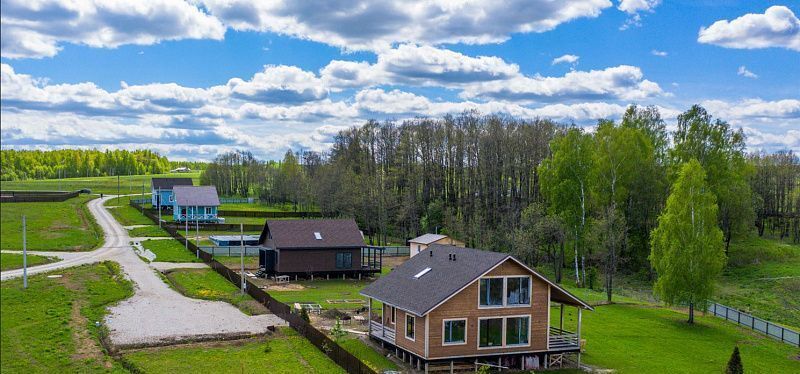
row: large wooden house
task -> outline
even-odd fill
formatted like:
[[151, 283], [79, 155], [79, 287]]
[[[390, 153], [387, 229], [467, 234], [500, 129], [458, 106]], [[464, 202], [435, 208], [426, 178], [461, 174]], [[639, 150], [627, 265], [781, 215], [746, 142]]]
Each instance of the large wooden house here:
[[224, 221], [218, 215], [218, 209], [220, 205], [220, 201], [215, 186], [173, 186], [174, 198], [172, 203], [173, 207], [173, 217], [175, 222], [218, 223]]
[[192, 186], [193, 184], [192, 178], [152, 178], [151, 183], [151, 201], [153, 208], [158, 208], [158, 207], [171, 209], [173, 207], [174, 197], [173, 188], [176, 186]]
[[267, 220], [260, 237], [260, 266], [270, 275], [331, 276], [356, 276], [380, 272], [381, 267], [382, 253], [379, 249], [365, 245], [362, 233], [353, 219], [310, 219], [306, 220]]
[[[575, 356], [580, 362], [581, 311], [592, 307], [508, 254], [454, 246], [432, 245], [429, 249], [415, 256], [363, 289], [360, 293], [369, 299], [369, 336], [394, 351], [400, 357], [418, 368], [427, 370], [430, 365], [463, 367], [483, 364], [506, 368], [528, 370], [560, 364], [568, 355]], [[577, 307], [577, 324], [575, 332], [565, 331], [563, 324], [563, 306]], [[551, 325], [551, 306], [559, 305], [560, 323]], [[380, 312], [373, 309], [373, 300], [380, 302]]]

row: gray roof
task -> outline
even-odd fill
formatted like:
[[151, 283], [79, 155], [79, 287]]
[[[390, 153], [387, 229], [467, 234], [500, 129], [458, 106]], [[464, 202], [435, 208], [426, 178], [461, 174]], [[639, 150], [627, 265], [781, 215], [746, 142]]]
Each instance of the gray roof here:
[[[434, 251], [421, 253], [411, 258], [384, 276], [362, 289], [361, 295], [374, 298], [419, 316], [423, 316], [473, 282], [500, 263], [510, 259], [516, 261], [511, 255], [501, 253], [447, 245], [433, 244]], [[551, 300], [592, 309], [590, 306], [531, 269], [533, 275], [540, 278], [551, 285]], [[418, 278], [413, 277], [427, 268], [432, 269]], [[448, 260], [451, 253], [455, 255], [456, 261]]]
[[151, 178], [151, 185], [153, 189], [170, 190], [175, 186], [192, 186], [193, 184], [192, 178], [178, 177], [180, 178]]
[[215, 186], [174, 186], [173, 191], [175, 196], [175, 200], [179, 206], [219, 206], [220, 203]]
[[[264, 240], [267, 229], [272, 236], [273, 245], [276, 249], [289, 248], [293, 249], [306, 248], [359, 248], [365, 246], [361, 232], [353, 219], [306, 219], [302, 220], [268, 220], [262, 233], [262, 240]], [[321, 239], [317, 239], [315, 232], [319, 234]]]
[[[209, 236], [210, 241], [211, 240], [224, 241], [238, 241], [242, 239], [241, 235], [213, 235]], [[244, 240], [247, 241], [257, 240], [259, 239], [259, 235], [244, 235]]]
[[448, 237], [446, 235], [434, 234], [427, 233], [429, 234], [425, 234], [413, 239], [410, 239], [409, 242], [419, 243], [424, 244], [429, 244]]

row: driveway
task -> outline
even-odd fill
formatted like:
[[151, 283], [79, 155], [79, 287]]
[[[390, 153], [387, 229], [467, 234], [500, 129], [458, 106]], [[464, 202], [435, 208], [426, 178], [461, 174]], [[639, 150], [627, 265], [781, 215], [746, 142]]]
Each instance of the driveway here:
[[[252, 316], [246, 315], [233, 306], [225, 302], [200, 300], [185, 297], [172, 289], [157, 275], [156, 270], [140, 259], [129, 245], [130, 239], [127, 232], [113, 217], [103, 205], [104, 201], [112, 197], [92, 200], [87, 206], [105, 232], [105, 244], [98, 249], [57, 263], [43, 265], [29, 268], [29, 275], [78, 265], [106, 260], [118, 262], [122, 270], [135, 286], [135, 295], [110, 308], [110, 312], [105, 321], [109, 329], [111, 342], [118, 346], [159, 344], [203, 338], [211, 336], [253, 334], [266, 332], [268, 326], [286, 324], [283, 320], [271, 314]], [[1, 273], [4, 279], [21, 276], [21, 269]]]

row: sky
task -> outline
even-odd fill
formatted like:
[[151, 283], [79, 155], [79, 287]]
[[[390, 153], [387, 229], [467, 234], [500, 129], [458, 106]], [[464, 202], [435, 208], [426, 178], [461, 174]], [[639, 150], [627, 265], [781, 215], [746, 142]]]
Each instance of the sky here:
[[671, 129], [678, 115], [694, 104], [745, 132], [750, 151], [800, 150], [800, 1], [628, 0], [443, 0], [409, 1], [333, 0], [322, 2], [306, 0], [155, 0], [136, 2], [121, 0], [3, 0], [0, 9], [0, 132], [2, 149], [96, 148], [101, 149], [152, 149], [177, 160], [209, 160], [219, 153], [237, 149], [249, 150], [262, 159], [279, 159], [288, 150], [327, 151], [339, 130], [373, 119], [386, 120], [441, 116], [471, 110], [520, 118], [546, 118], [591, 129], [599, 119], [618, 120], [628, 105], [656, 105]]

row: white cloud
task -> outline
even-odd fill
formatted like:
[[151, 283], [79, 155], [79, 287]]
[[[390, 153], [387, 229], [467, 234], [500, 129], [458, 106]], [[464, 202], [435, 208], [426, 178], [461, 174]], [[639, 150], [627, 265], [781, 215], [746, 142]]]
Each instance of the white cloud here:
[[269, 103], [299, 103], [324, 99], [328, 94], [327, 89], [323, 86], [323, 82], [313, 73], [305, 71], [295, 66], [279, 65], [281, 66], [265, 66], [263, 71], [255, 74], [250, 81], [245, 81], [239, 78], [233, 78], [228, 81], [227, 86], [232, 97], [244, 100]]
[[737, 74], [744, 77], [753, 79], [757, 79], [758, 75], [750, 71], [743, 65], [738, 68]]
[[653, 12], [656, 7], [661, 4], [661, 0], [620, 0], [617, 9], [628, 14], [628, 18], [624, 24], [619, 28], [622, 30], [628, 29], [629, 27], [636, 26], [636, 27], [641, 26], [641, 13], [646, 12]]
[[761, 99], [747, 99], [736, 102], [729, 102], [721, 100], [708, 100], [701, 103], [709, 112], [722, 119], [734, 122], [749, 119], [771, 120], [778, 119], [800, 119], [800, 100], [796, 99], [788, 99], [772, 101], [765, 101]]
[[651, 49], [651, 54], [658, 57], [666, 57], [668, 56], [668, 52], [654, 49], [652, 51]]
[[225, 27], [218, 19], [205, 13], [194, 5], [182, 0], [154, 0], [133, 2], [121, 0], [77, 1], [66, 2], [51, 0], [28, 1], [22, 0], [4, 0], [0, 14], [2, 20], [1, 50], [4, 58], [32, 58], [51, 57], [57, 54], [64, 42], [86, 45], [99, 48], [113, 48], [126, 44], [150, 45], [166, 40], [195, 39], [212, 39], [219, 40], [224, 37]]
[[610, 0], [578, 0], [570, 1], [530, 0], [458, 1], [436, 0], [420, 0], [400, 2], [389, 2], [378, 0], [361, 0], [356, 2], [341, 0], [321, 1], [307, 0], [201, 0], [209, 12], [235, 30], [268, 31], [324, 43], [350, 50], [386, 50], [396, 43], [434, 44], [454, 43], [480, 44], [501, 42], [508, 39], [512, 33], [548, 32], [561, 24], [579, 18], [599, 16], [602, 10], [611, 6]]
[[576, 55], [569, 54], [565, 54], [552, 60], [551, 65], [554, 65], [562, 63], [572, 64], [576, 64], [580, 57]]
[[777, 47], [800, 51], [800, 21], [787, 6], [772, 6], [766, 10], [764, 14], [746, 14], [731, 21], [725, 20], [717, 21], [707, 28], [700, 28], [697, 42], [716, 45], [728, 48], [745, 49], [752, 49]]

